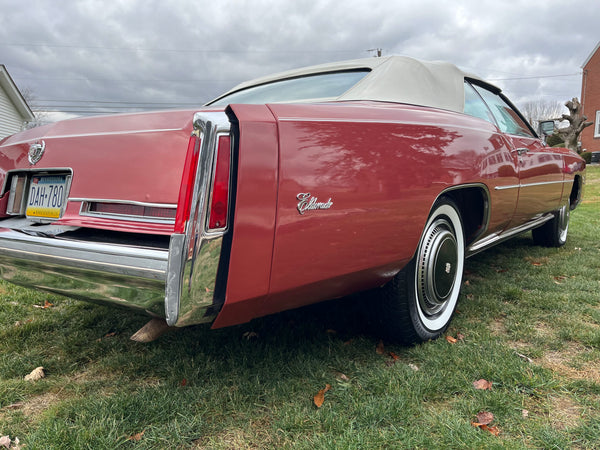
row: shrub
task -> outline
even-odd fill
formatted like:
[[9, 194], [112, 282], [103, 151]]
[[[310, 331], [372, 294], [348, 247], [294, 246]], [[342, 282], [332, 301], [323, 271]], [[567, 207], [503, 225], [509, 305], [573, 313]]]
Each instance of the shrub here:
[[557, 134], [553, 134], [548, 136], [547, 135], [546, 142], [547, 144], [552, 147], [560, 146], [564, 146], [564, 142]]
[[586, 164], [590, 164], [591, 162], [592, 156], [592, 152], [583, 152], [582, 154], [581, 152], [581, 157], [585, 160]]

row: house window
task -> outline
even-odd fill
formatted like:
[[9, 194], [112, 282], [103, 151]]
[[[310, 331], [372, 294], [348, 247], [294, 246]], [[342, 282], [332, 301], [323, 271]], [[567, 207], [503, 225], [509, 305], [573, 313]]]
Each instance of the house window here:
[[596, 117], [594, 129], [594, 137], [596, 138], [600, 138], [600, 110], [598, 111], [596, 111]]

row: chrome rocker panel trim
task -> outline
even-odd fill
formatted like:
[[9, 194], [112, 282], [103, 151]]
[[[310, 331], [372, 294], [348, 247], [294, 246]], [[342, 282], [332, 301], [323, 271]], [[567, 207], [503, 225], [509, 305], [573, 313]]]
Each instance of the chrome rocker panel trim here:
[[465, 254], [466, 258], [472, 256], [484, 250], [496, 245], [517, 235], [538, 227], [555, 217], [553, 213], [547, 213], [524, 224], [506, 231], [500, 234], [492, 234], [474, 242], [467, 247]]

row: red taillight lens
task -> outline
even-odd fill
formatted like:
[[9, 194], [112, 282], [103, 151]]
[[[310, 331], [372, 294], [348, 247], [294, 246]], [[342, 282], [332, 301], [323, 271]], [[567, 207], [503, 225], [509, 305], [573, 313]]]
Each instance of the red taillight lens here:
[[219, 140], [216, 163], [214, 173], [211, 201], [209, 213], [208, 224], [208, 229], [222, 229], [227, 227], [228, 204], [229, 198], [230, 168], [230, 158], [231, 154], [230, 145], [230, 140], [229, 136], [221, 136]]
[[194, 183], [198, 161], [200, 141], [194, 134], [189, 140], [188, 147], [178, 199], [178, 204], [175, 221], [175, 233], [184, 233], [186, 223], [189, 218], [194, 188]]

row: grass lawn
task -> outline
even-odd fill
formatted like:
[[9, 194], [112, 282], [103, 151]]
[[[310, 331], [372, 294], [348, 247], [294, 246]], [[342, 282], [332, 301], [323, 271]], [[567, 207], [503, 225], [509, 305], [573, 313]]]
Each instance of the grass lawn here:
[[[203, 326], [186, 328], [147, 345], [128, 340], [148, 319], [124, 311], [93, 305], [0, 283], [0, 433], [28, 449], [71, 448], [396, 448], [598, 448], [600, 441], [600, 167], [589, 167], [584, 203], [572, 214], [568, 242], [561, 250], [535, 247], [528, 233], [468, 260], [458, 312], [447, 334], [457, 341], [442, 339], [409, 348], [381, 344], [377, 335], [366, 331], [355, 299], [331, 302], [260, 319], [246, 325], [213, 331]], [[45, 368], [46, 378], [33, 382], [23, 378], [39, 365]], [[493, 413], [493, 421], [486, 427], [474, 427], [473, 422], [488, 422], [480, 412]], [[314, 398], [325, 386], [322, 407], [315, 406]], [[474, 381], [488, 380], [487, 389], [475, 389]]]

